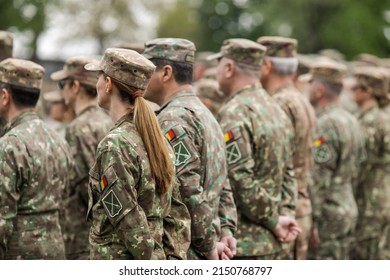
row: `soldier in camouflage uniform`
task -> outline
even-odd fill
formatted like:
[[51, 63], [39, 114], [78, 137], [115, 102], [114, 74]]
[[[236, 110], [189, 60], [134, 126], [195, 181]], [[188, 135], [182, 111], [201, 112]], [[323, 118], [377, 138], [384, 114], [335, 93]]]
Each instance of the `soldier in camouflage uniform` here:
[[71, 159], [69, 149], [65, 141], [40, 120], [34, 109], [39, 97], [44, 71], [43, 67], [33, 62], [19, 59], [9, 58], [0, 62], [0, 80], [1, 94], [0, 109], [1, 115], [9, 122], [5, 129], [5, 134], [0, 140], [0, 251], [0, 259], [65, 259], [65, 251], [59, 218], [61, 206], [65, 191], [69, 184], [68, 171], [71, 166]]
[[216, 116], [225, 99], [225, 97], [221, 91], [219, 89], [219, 85], [217, 81], [216, 80], [208, 79], [201, 79], [194, 83], [194, 90], [196, 94], [203, 103], [212, 113], [216, 118]]
[[338, 105], [338, 98], [342, 88], [342, 82], [346, 69], [344, 65], [330, 61], [323, 61], [314, 65], [310, 73], [305, 76], [310, 83], [309, 94], [310, 101], [316, 110], [317, 118], [317, 128], [313, 145], [313, 152], [314, 164], [312, 172], [313, 184], [310, 189], [312, 197], [313, 217], [313, 228], [310, 242], [309, 259], [348, 259], [350, 239], [355, 228], [358, 213], [356, 202], [353, 195], [353, 189], [355, 184], [363, 147], [363, 140], [357, 119]]
[[[12, 33], [5, 31], [0, 31], [0, 61], [1, 61], [7, 58], [11, 58], [13, 55], [13, 37]], [[0, 138], [4, 133], [4, 129], [6, 125], [6, 121], [1, 115], [0, 118]]]
[[97, 94], [95, 86], [97, 81], [96, 73], [83, 69], [86, 64], [95, 61], [87, 57], [72, 57], [66, 61], [62, 70], [52, 73], [51, 77], [54, 81], [58, 81], [63, 96], [65, 100], [65, 104], [69, 106], [75, 111], [76, 117], [66, 128], [65, 137], [70, 147], [72, 156], [75, 164], [75, 169], [69, 172], [71, 184], [68, 190], [68, 196], [65, 209], [65, 222], [63, 231], [66, 250], [66, 255], [68, 259], [89, 259], [89, 244], [88, 240], [90, 225], [85, 219], [88, 206], [88, 195], [89, 171], [95, 160], [95, 154], [98, 144], [107, 133], [112, 125], [111, 119], [102, 109], [97, 106]]
[[[178, 186], [175, 182], [174, 155], [168, 143], [164, 138], [155, 115], [142, 96], [155, 68], [153, 64], [135, 51], [116, 48], [108, 48], [99, 64], [90, 63], [85, 66], [86, 70], [99, 71], [99, 77], [96, 85], [99, 106], [109, 111], [115, 125], [98, 145], [95, 163], [90, 171], [89, 201], [88, 216], [92, 221], [89, 239], [91, 259], [151, 259], [184, 258], [189, 245], [189, 214], [183, 203], [181, 208], [174, 203], [179, 203]], [[172, 244], [180, 235], [182, 244]]]
[[222, 128], [227, 146], [227, 158], [229, 177], [231, 182], [238, 213], [237, 248], [237, 259], [276, 259], [285, 257], [287, 247], [283, 245], [281, 241], [291, 241], [296, 238], [299, 230], [294, 219], [297, 196], [297, 187], [292, 164], [292, 140], [293, 132], [291, 123], [281, 108], [265, 91], [260, 84], [258, 75], [265, 50], [265, 47], [252, 41], [244, 39], [230, 39], [224, 41], [220, 53], [213, 55], [208, 59], [219, 59], [217, 78], [220, 88], [227, 97], [227, 101], [218, 114], [218, 119]]
[[145, 43], [145, 50], [143, 55], [150, 59], [157, 67], [146, 92], [145, 97], [161, 106], [157, 113], [160, 125], [165, 135], [175, 150], [177, 175], [180, 182], [180, 190], [183, 200], [187, 206], [192, 219], [191, 232], [191, 245], [188, 255], [188, 259], [214, 259], [232, 257], [235, 250], [236, 212], [234, 201], [227, 175], [226, 156], [225, 145], [222, 132], [216, 120], [194, 93], [191, 85], [195, 48], [193, 43], [185, 39], [169, 38], [160, 38]]
[[295, 151], [293, 157], [294, 170], [298, 185], [298, 200], [296, 212], [296, 219], [302, 231], [296, 241], [294, 252], [294, 259], [306, 259], [307, 250], [312, 226], [312, 211], [308, 188], [309, 172], [312, 162], [311, 146], [313, 142], [313, 136], [316, 119], [314, 110], [305, 96], [294, 86], [293, 79], [298, 63], [296, 56], [297, 41], [291, 38], [275, 37], [260, 37], [256, 41], [267, 48], [261, 71], [261, 82], [266, 91], [275, 99], [285, 112], [293, 124], [294, 132]]
[[388, 86], [383, 77], [383, 72], [373, 67], [362, 67], [354, 70], [355, 84], [353, 87], [354, 98], [361, 110], [359, 118], [360, 123], [365, 140], [366, 154], [367, 159], [362, 165], [359, 174], [359, 180], [356, 192], [356, 198], [359, 214], [355, 237], [355, 243], [351, 251], [351, 257], [354, 259], [382, 259], [386, 245], [386, 238], [389, 233], [390, 211], [390, 115], [379, 109], [378, 104], [382, 98], [386, 98], [388, 93]]

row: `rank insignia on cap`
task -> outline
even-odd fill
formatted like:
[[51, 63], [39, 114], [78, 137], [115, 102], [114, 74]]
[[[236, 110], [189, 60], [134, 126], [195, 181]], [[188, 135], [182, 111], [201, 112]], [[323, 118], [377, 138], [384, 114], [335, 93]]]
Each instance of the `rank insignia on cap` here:
[[232, 142], [226, 146], [227, 154], [227, 160], [228, 164], [232, 164], [236, 162], [241, 159], [241, 154], [237, 144], [237, 142]]
[[188, 162], [188, 161], [191, 157], [191, 155], [190, 153], [182, 141], [179, 142], [173, 146], [173, 148], [175, 152], [176, 161], [174, 165], [179, 166]]
[[103, 176], [100, 182], [101, 191], [103, 191], [108, 184], [108, 182], [106, 178], [106, 176]]
[[103, 204], [109, 215], [112, 218], [118, 215], [122, 209], [122, 205], [120, 201], [116, 195], [115, 194], [113, 190], [110, 190], [103, 198], [102, 200]]
[[319, 137], [318, 139], [314, 141], [314, 145], [315, 147], [319, 147], [320, 146], [326, 142], [324, 137]]
[[226, 143], [234, 139], [234, 135], [232, 131], [229, 131], [224, 134], [224, 139]]
[[175, 133], [172, 129], [168, 131], [165, 135], [166, 138], [170, 141], [174, 139], [175, 137], [176, 139], [176, 135]]

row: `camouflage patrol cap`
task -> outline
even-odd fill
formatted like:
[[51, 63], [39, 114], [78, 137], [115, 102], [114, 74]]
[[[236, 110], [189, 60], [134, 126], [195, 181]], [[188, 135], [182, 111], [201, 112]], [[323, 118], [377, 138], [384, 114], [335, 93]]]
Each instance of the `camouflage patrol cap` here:
[[5, 31], [0, 31], [0, 61], [13, 56], [13, 34], [9, 32]]
[[42, 66], [31, 61], [20, 59], [12, 58], [8, 58], [0, 62], [0, 82], [4, 83], [28, 88], [32, 88], [41, 89], [45, 70]]
[[159, 38], [145, 42], [145, 48], [143, 54], [146, 58], [150, 59], [155, 58], [159, 58], [179, 62], [190, 63], [194, 63], [195, 59], [195, 54], [196, 48], [193, 42], [185, 39], [177, 38]]
[[313, 63], [310, 73], [305, 74], [300, 76], [298, 80], [309, 82], [314, 80], [318, 80], [323, 82], [342, 83], [344, 77], [347, 69], [345, 65], [329, 59], [323, 59]]
[[355, 86], [371, 87], [373, 90], [375, 96], [387, 96], [389, 91], [389, 81], [390, 75], [388, 70], [384, 68], [371, 66], [362, 66], [356, 67], [353, 71], [353, 75], [356, 81]]
[[298, 43], [296, 39], [276, 36], [265, 36], [257, 38], [257, 43], [261, 44], [267, 48], [265, 55], [265, 56], [274, 57], [279, 57], [283, 58], [292, 57], [296, 57], [297, 51], [297, 45]]
[[66, 60], [62, 70], [55, 72], [50, 75], [51, 79], [57, 81], [66, 79], [71, 78], [79, 81], [80, 83], [94, 87], [96, 86], [97, 80], [97, 75], [89, 71], [85, 70], [84, 66], [89, 63], [98, 62], [96, 59], [90, 57], [76, 56], [77, 57], [72, 57]]
[[92, 71], [102, 71], [109, 76], [127, 85], [140, 89], [145, 89], [147, 86], [155, 69], [155, 65], [150, 61], [135, 51], [121, 48], [108, 48], [104, 53], [100, 62], [96, 63], [90, 63], [85, 66], [85, 69]]
[[218, 59], [224, 57], [229, 58], [233, 60], [237, 63], [243, 65], [255, 68], [260, 68], [264, 54], [266, 50], [266, 47], [253, 41], [246, 39], [236, 38], [225, 40], [222, 45], [219, 53], [214, 54], [208, 57], [209, 60]]

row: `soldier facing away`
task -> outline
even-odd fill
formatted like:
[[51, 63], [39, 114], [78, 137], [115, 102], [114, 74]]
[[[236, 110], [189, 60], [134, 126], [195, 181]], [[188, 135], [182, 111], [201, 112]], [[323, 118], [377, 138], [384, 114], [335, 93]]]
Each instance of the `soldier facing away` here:
[[[5, 31], [0, 31], [0, 61], [9, 58], [13, 57], [13, 34], [9, 32]], [[4, 129], [6, 125], [6, 121], [1, 115], [0, 118], [0, 138], [4, 133]]]
[[225, 145], [222, 132], [216, 120], [195, 94], [191, 86], [195, 48], [194, 44], [188, 40], [177, 38], [159, 38], [145, 43], [145, 50], [143, 54], [157, 66], [146, 92], [145, 97], [161, 106], [157, 113], [158, 120], [165, 135], [175, 150], [177, 175], [180, 182], [180, 193], [191, 215], [191, 245], [188, 254], [188, 259], [206, 259], [231, 258], [235, 251], [235, 241], [234, 236], [236, 228], [236, 209], [227, 174]]
[[[175, 258], [184, 258], [189, 245], [189, 240], [182, 239], [177, 249], [172, 243], [177, 236], [189, 237], [189, 216], [186, 208], [175, 207], [175, 214], [171, 209], [171, 199], [179, 189], [175, 187], [174, 155], [163, 135], [153, 112], [142, 96], [155, 68], [153, 64], [135, 51], [116, 48], [108, 48], [99, 64], [90, 63], [85, 66], [87, 70], [98, 71], [99, 77], [96, 85], [99, 106], [109, 111], [115, 125], [98, 145], [95, 163], [90, 171], [89, 201], [88, 216], [92, 221], [90, 233], [90, 259], [167, 259], [171, 253]], [[179, 249], [184, 250], [184, 255], [176, 254]]]
[[264, 90], [259, 82], [259, 73], [265, 47], [252, 41], [244, 39], [230, 39], [224, 41], [220, 52], [209, 59], [219, 59], [217, 78], [221, 90], [228, 98], [217, 116], [225, 136], [229, 177], [237, 206], [238, 218], [237, 241], [237, 259], [277, 259], [286, 257], [286, 247], [282, 245], [282, 241], [291, 241], [295, 239], [300, 230], [294, 219], [297, 187], [292, 164], [292, 126], [286, 115], [280, 107]]
[[388, 94], [388, 86], [384, 78], [384, 73], [379, 69], [372, 67], [362, 67], [354, 70], [355, 83], [353, 87], [354, 98], [361, 110], [359, 120], [365, 140], [366, 159], [362, 164], [356, 192], [356, 197], [359, 213], [354, 243], [351, 252], [352, 259], [362, 259], [367, 260], [383, 259], [384, 251], [390, 229], [390, 121], [390, 115], [384, 111], [379, 109], [379, 105], [382, 99], [386, 99]]
[[39, 98], [44, 70], [39, 64], [24, 60], [10, 58], [0, 62], [0, 85], [1, 89], [0, 104], [0, 113], [8, 122], [4, 135], [0, 140], [0, 172], [1, 176], [0, 185], [0, 259], [65, 259], [65, 249], [60, 224], [60, 211], [66, 188], [69, 186], [68, 171], [71, 167], [71, 158], [67, 144], [59, 135], [45, 125], [39, 118], [34, 108]]
[[308, 182], [310, 178], [309, 170], [312, 164], [312, 160], [311, 147], [313, 142], [312, 138], [314, 132], [316, 119], [314, 110], [305, 96], [294, 86], [293, 77], [296, 71], [298, 63], [296, 56], [297, 40], [290, 38], [266, 36], [258, 38], [257, 42], [267, 47], [264, 60], [261, 69], [261, 82], [266, 91], [273, 97], [286, 113], [292, 123], [294, 130], [294, 134], [295, 150], [293, 154], [293, 161], [295, 174], [298, 185], [298, 200], [296, 212], [296, 217], [298, 224], [302, 230], [296, 241], [293, 251], [295, 259], [306, 259], [309, 241], [312, 225], [312, 210], [308, 187]]
[[94, 61], [94, 59], [86, 57], [71, 57], [66, 61], [62, 70], [52, 73], [51, 78], [59, 83], [60, 89], [65, 101], [65, 105], [70, 106], [74, 111], [76, 115], [75, 119], [66, 127], [65, 134], [65, 138], [69, 145], [74, 162], [74, 169], [69, 172], [71, 185], [67, 192], [67, 199], [65, 209], [64, 239], [66, 248], [66, 255], [68, 259], [89, 259], [89, 231], [91, 224], [85, 220], [88, 207], [88, 195], [89, 171], [95, 161], [95, 154], [98, 144], [107, 133], [112, 125], [111, 118], [102, 109], [97, 106], [97, 94], [95, 86], [97, 81], [96, 73], [84, 69], [85, 65]]
[[313, 226], [309, 254], [309, 259], [349, 259], [349, 244], [356, 225], [358, 213], [353, 191], [355, 185], [360, 161], [363, 154], [363, 138], [356, 118], [338, 105], [338, 98], [342, 88], [342, 82], [346, 69], [344, 65], [330, 61], [323, 61], [314, 65], [310, 73], [305, 76], [310, 83], [309, 94], [310, 101], [316, 110], [317, 118], [317, 127], [313, 145], [313, 153], [314, 163], [312, 172], [313, 184], [311, 188], [313, 211]]

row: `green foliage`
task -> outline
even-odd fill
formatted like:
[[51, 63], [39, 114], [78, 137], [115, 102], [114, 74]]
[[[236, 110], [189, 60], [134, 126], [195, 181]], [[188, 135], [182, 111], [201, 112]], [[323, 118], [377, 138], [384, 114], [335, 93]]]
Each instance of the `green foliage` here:
[[0, 30], [7, 30], [14, 29], [10, 31], [17, 31], [22, 32], [27, 31], [31, 32], [32, 38], [30, 46], [33, 51], [33, 58], [36, 58], [35, 52], [37, 45], [37, 41], [40, 34], [44, 31], [45, 27], [46, 17], [45, 8], [48, 1], [46, 0], [0, 0], [0, 19], [1, 17], [0, 26]]
[[[390, 0], [367, 0], [363, 1], [349, 0], [247, 0], [201, 0], [185, 1], [180, 0], [176, 8], [164, 14], [161, 19], [157, 35], [167, 34], [171, 36], [188, 38], [196, 43], [198, 50], [206, 50], [217, 51], [224, 39], [235, 37], [242, 37], [254, 40], [261, 36], [268, 35], [292, 37], [299, 39], [299, 51], [303, 53], [315, 53], [322, 49], [329, 48], [337, 49], [346, 55], [349, 60], [360, 53], [370, 53], [382, 57], [390, 55], [390, 41], [386, 39], [384, 31], [386, 27], [390, 29], [390, 18], [386, 22], [384, 14], [386, 10], [390, 12]], [[197, 23], [194, 27], [193, 20], [194, 16]], [[195, 12], [195, 16], [190, 13]]]

